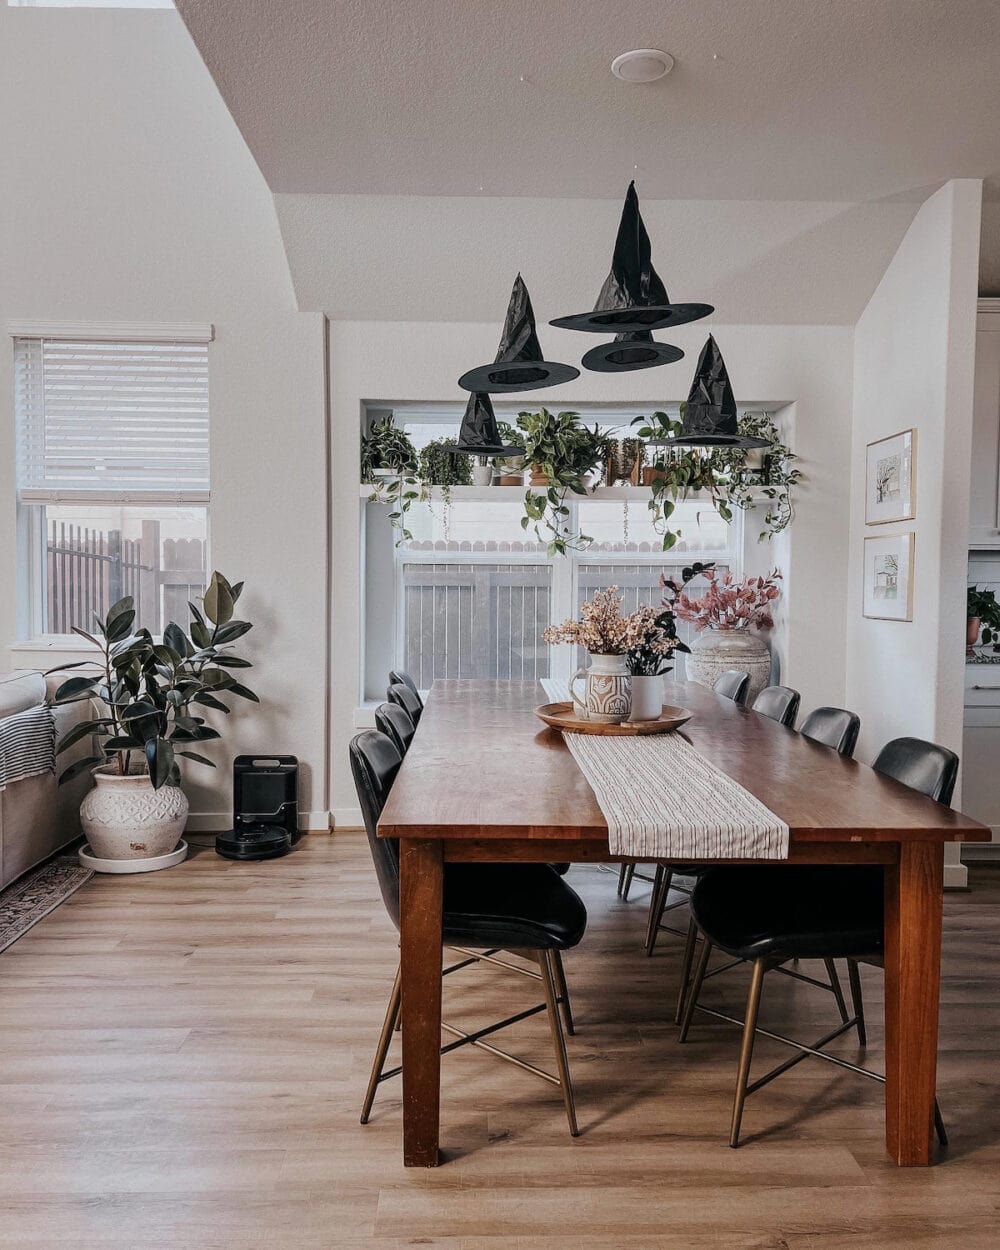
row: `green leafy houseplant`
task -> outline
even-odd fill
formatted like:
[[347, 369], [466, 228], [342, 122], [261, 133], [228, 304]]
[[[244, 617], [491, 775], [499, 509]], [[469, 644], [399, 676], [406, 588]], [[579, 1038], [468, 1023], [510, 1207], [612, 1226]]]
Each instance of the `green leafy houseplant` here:
[[450, 444], [448, 440], [441, 439], [430, 442], [419, 453], [419, 477], [424, 486], [440, 486], [446, 491], [453, 485], [471, 485], [472, 479], [470, 456], [448, 450]]
[[413, 503], [422, 497], [423, 491], [418, 475], [418, 457], [412, 442], [406, 432], [395, 425], [393, 418], [390, 414], [373, 422], [367, 435], [362, 438], [361, 451], [361, 472], [363, 481], [372, 484], [375, 488], [369, 496], [369, 502], [390, 503], [389, 521], [399, 533], [396, 546], [413, 538], [406, 525], [406, 515]]
[[759, 540], [768, 539], [788, 525], [793, 517], [792, 490], [802, 479], [802, 472], [791, 465], [797, 456], [782, 442], [772, 419], [768, 413], [744, 414], [738, 422], [741, 434], [769, 439], [769, 445], [761, 450], [759, 469], [751, 466], [754, 453], [744, 449], [717, 449], [705, 456], [696, 448], [672, 447], [668, 444], [681, 433], [684, 404], [677, 419], [662, 410], [632, 420], [641, 439], [658, 444], [649, 448], [652, 458], [651, 498], [648, 505], [653, 515], [654, 528], [661, 535], [664, 551], [674, 547], [681, 531], [672, 529], [669, 523], [677, 501], [699, 491], [707, 495], [723, 520], [732, 521], [735, 508], [750, 510], [762, 494], [770, 501]]
[[712, 470], [732, 506], [748, 510], [764, 495], [769, 504], [764, 520], [764, 528], [758, 536], [760, 542], [787, 528], [794, 516], [792, 490], [802, 479], [802, 473], [793, 463], [798, 458], [783, 441], [771, 415], [766, 412], [742, 414], [739, 419], [739, 432], [745, 436], [766, 439], [769, 445], [755, 452], [741, 449], [717, 450], [712, 454]]
[[525, 495], [525, 515], [520, 522], [525, 531], [531, 524], [539, 541], [545, 543], [548, 555], [565, 554], [569, 549], [585, 549], [592, 540], [585, 535], [572, 532], [569, 526], [570, 509], [564, 504], [568, 492], [584, 496], [590, 492], [586, 477], [599, 467], [606, 452], [606, 438], [596, 426], [591, 430], [584, 426], [576, 412], [553, 413], [544, 408], [535, 413], [521, 412], [516, 420], [525, 444], [525, 460], [547, 481], [543, 493], [529, 489]]
[[68, 678], [56, 691], [52, 701], [59, 705], [97, 698], [102, 706], [101, 714], [72, 728], [59, 743], [60, 754], [85, 737], [94, 736], [100, 753], [77, 761], [60, 775], [60, 784], [97, 765], [112, 765], [120, 776], [128, 776], [136, 756], [148, 771], [153, 788], [179, 784], [179, 757], [213, 767], [211, 760], [191, 749], [193, 745], [222, 736], [197, 713], [205, 707], [229, 714], [224, 695], [260, 702], [257, 695], [229, 672], [252, 667], [249, 661], [232, 653], [232, 645], [252, 628], [251, 623], [233, 618], [244, 583], [233, 585], [215, 571], [203, 599], [204, 614], [192, 603], [188, 633], [173, 621], [164, 628], [162, 642], [156, 643], [147, 629], [134, 630], [135, 610], [131, 595], [112, 605], [103, 621], [95, 616], [96, 635], [74, 626], [74, 630], [100, 650], [100, 659], [57, 666], [51, 673], [75, 669], [100, 669]]
[[981, 625], [981, 639], [984, 645], [992, 645], [995, 650], [1000, 650], [1000, 606], [997, 602], [994, 590], [980, 589], [974, 584], [967, 588], [967, 616], [970, 620], [978, 619]]

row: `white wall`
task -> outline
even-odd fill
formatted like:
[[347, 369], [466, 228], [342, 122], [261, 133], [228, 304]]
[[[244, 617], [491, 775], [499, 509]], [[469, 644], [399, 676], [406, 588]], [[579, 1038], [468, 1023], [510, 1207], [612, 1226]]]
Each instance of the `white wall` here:
[[[981, 182], [961, 179], [947, 184], [922, 206], [855, 329], [850, 568], [847, 643], [847, 699], [863, 720], [859, 756], [869, 760], [886, 740], [904, 734], [924, 737], [961, 750], [965, 599]], [[865, 451], [867, 443], [911, 427], [916, 428], [917, 499], [915, 520], [887, 526], [865, 527]], [[913, 621], [899, 622], [866, 619], [861, 615], [864, 537], [909, 531], [915, 534]]]
[[[787, 405], [791, 441], [809, 478], [799, 497], [796, 520], [787, 535], [753, 553], [759, 563], [779, 562], [787, 578], [786, 622], [782, 632], [783, 678], [802, 690], [804, 708], [843, 699], [845, 597], [851, 406], [852, 330], [845, 327], [767, 326], [710, 325], [723, 351], [740, 403], [750, 407]], [[362, 584], [359, 535], [363, 505], [358, 488], [359, 423], [364, 402], [455, 401], [462, 395], [450, 381], [474, 362], [493, 359], [499, 328], [497, 324], [340, 322], [330, 324], [330, 363], [332, 450], [331, 542], [332, 546], [331, 750], [332, 808], [341, 821], [355, 820], [356, 802], [347, 764], [347, 747], [360, 694], [360, 601]], [[529, 397], [532, 402], [571, 408], [580, 403], [636, 404], [636, 410], [684, 399], [709, 323], [679, 327], [669, 337], [688, 353], [683, 361], [669, 367], [618, 376], [584, 371], [576, 381]], [[573, 361], [587, 345], [583, 335], [542, 327], [540, 331], [546, 356]]]
[[[224, 824], [231, 804], [228, 762], [236, 753], [279, 750], [299, 754], [304, 766], [299, 803], [314, 825], [326, 826], [326, 685], [327, 617], [325, 325], [322, 315], [297, 312], [271, 196], [176, 12], [11, 9], [0, 6], [0, 161], [5, 186], [0, 202], [0, 326], [10, 319], [214, 322], [217, 337], [210, 349], [212, 460], [211, 556], [216, 567], [249, 585], [240, 607], [257, 625], [247, 640], [262, 709], [240, 709], [215, 755], [224, 765], [216, 775], [192, 765], [185, 781], [201, 824]], [[16, 584], [14, 533], [15, 507], [9, 340], [2, 340], [0, 358], [0, 585]], [[0, 648], [15, 642], [14, 596], [0, 597]], [[52, 657], [16, 650], [3, 656], [9, 666], [53, 663]]]
[[[846, 682], [848, 703], [863, 719], [858, 757], [869, 762], [888, 739], [903, 735], [923, 737], [962, 752], [964, 637], [981, 193], [979, 180], [949, 182], [922, 206], [855, 329], [850, 563]], [[910, 427], [916, 428], [917, 500], [915, 521], [871, 528], [865, 525], [865, 455], [867, 443]], [[911, 531], [915, 534], [912, 622], [866, 620], [862, 614], [864, 536]], [[956, 846], [947, 848], [946, 885], [963, 886], [968, 879]]]

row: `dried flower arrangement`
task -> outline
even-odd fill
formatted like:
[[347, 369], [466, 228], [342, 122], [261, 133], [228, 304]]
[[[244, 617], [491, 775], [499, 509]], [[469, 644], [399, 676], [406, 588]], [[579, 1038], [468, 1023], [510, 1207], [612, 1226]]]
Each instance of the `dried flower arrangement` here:
[[777, 568], [767, 577], [750, 577], [737, 581], [731, 572], [727, 571], [721, 575], [712, 569], [705, 569], [704, 574], [710, 585], [702, 596], [689, 596], [681, 590], [675, 597], [674, 610], [678, 618], [693, 624], [698, 632], [708, 629], [726, 631], [772, 628], [774, 623], [770, 605], [780, 597], [780, 588], [777, 584], [782, 575]]
[[[657, 666], [676, 649], [687, 650], [674, 633], [672, 614], [644, 604], [628, 616], [621, 612], [622, 597], [617, 586], [594, 592], [593, 598], [582, 605], [580, 621], [568, 620], [557, 626], [550, 626], [543, 633], [543, 640], [548, 644], [570, 643], [582, 646], [591, 654], [628, 655], [630, 671], [642, 675], [653, 675], [664, 670]], [[644, 667], [633, 668], [633, 662]], [[664, 615], [671, 619], [663, 622]]]

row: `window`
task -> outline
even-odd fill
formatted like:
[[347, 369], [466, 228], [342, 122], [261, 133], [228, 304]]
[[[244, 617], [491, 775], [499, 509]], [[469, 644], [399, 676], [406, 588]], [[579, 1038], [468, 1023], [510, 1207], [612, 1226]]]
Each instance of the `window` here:
[[104, 341], [97, 338], [22, 337], [14, 338], [19, 541], [23, 637], [70, 633], [74, 627], [92, 629], [94, 613], [102, 615], [117, 597], [134, 596], [139, 624], [158, 634], [169, 620], [185, 616], [187, 599], [202, 593], [206, 584], [209, 487], [208, 366], [207, 341]]
[[[395, 665], [407, 668], [422, 689], [438, 678], [535, 680], [546, 677], [567, 678], [586, 658], [569, 647], [551, 647], [541, 640], [545, 626], [578, 614], [580, 605], [598, 588], [619, 585], [625, 610], [661, 602], [660, 574], [678, 571], [693, 560], [714, 561], [719, 568], [739, 568], [742, 537], [741, 516], [728, 525], [709, 504], [694, 499], [679, 503], [673, 521], [682, 534], [676, 547], [666, 554], [650, 520], [647, 489], [616, 490], [613, 497], [569, 498], [574, 527], [594, 538], [590, 548], [553, 560], [521, 525], [523, 490], [493, 486], [485, 489], [452, 487], [450, 504], [439, 497], [413, 505], [406, 520], [414, 541], [397, 547], [382, 504], [367, 505], [365, 527], [366, 599], [365, 698], [383, 698], [386, 672]], [[432, 438], [454, 437], [456, 425], [435, 414], [413, 423], [396, 413], [418, 449]], [[630, 417], [623, 415], [606, 423], [622, 428]], [[683, 677], [683, 658], [678, 655], [674, 669]], [[678, 633], [687, 640], [691, 628], [682, 623]]]

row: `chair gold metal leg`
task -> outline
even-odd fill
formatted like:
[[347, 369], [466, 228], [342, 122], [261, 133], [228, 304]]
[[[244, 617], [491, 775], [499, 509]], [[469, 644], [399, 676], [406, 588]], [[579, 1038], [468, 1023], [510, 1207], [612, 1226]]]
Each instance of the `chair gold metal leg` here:
[[557, 1067], [570, 1134], [575, 1137], [579, 1135], [574, 1097], [565, 1042], [557, 997], [554, 971], [555, 961], [550, 950], [540, 950], [537, 954], [541, 972]]
[[867, 1039], [862, 988], [859, 969], [857, 960], [848, 959], [848, 971], [850, 988], [859, 1044], [864, 1048], [867, 1044]]
[[757, 1019], [764, 976], [766, 971], [766, 962], [762, 959], [756, 959], [754, 963], [747, 1001], [738, 1069], [731, 1130], [730, 1145], [734, 1148], [738, 1147], [742, 1117], [747, 1093], [747, 1087], [753, 1052]]
[[650, 906], [646, 938], [646, 953], [648, 957], [652, 956], [668, 898], [673, 874], [672, 869], [662, 865], [657, 865], [652, 896]]
[[842, 1023], [847, 1023], [850, 1017], [847, 1009], [840, 980], [834, 960], [827, 957], [824, 962], [830, 984], [841, 1018]]
[[701, 991], [713, 945], [703, 934], [703, 943], [697, 964], [692, 984], [688, 994], [679, 1035], [679, 1042], [686, 1042], [694, 1011]]
[[390, 1042], [399, 1017], [401, 996], [401, 980], [399, 967], [397, 968], [366, 1092], [360, 1121], [362, 1125], [368, 1122], [379, 1080], [383, 1071]]
[[575, 1035], [575, 1027], [565, 973], [563, 965], [561, 951], [556, 949], [552, 951], [554, 973], [558, 999], [562, 1010], [566, 1032], [570, 1035]]
[[686, 938], [674, 1022], [679, 1025], [682, 1021], [687, 992], [691, 978], [691, 974], [697, 942], [698, 933], [697, 926], [693, 917], [691, 917]]

